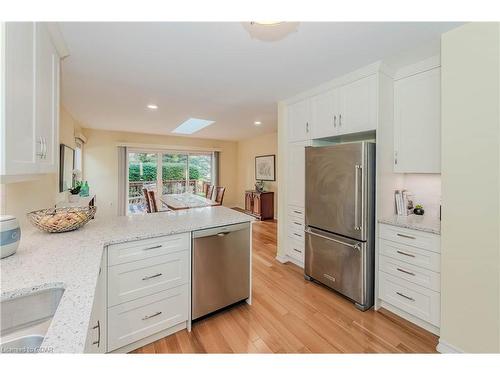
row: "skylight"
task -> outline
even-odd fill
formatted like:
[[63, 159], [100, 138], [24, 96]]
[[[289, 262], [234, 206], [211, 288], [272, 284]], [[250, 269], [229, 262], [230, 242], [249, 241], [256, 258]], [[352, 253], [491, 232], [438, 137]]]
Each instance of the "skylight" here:
[[192, 134], [214, 123], [214, 121], [201, 119], [191, 118], [187, 120], [172, 131], [173, 133], [186, 134]]

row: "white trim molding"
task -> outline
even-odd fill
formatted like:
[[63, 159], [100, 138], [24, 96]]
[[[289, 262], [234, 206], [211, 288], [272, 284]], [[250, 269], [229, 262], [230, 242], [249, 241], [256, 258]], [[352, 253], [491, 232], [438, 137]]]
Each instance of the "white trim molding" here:
[[436, 349], [439, 353], [446, 354], [456, 354], [465, 353], [463, 350], [456, 347], [444, 341], [440, 338], [437, 346]]
[[204, 152], [212, 152], [216, 151], [218, 152], [222, 152], [222, 149], [215, 147], [198, 147], [194, 146], [174, 145], [153, 144], [133, 143], [121, 142], [115, 144], [118, 148], [119, 146], [123, 147], [127, 147], [133, 149], [145, 150], [154, 151], [165, 151], [163, 150], [172, 151], [181, 151]]

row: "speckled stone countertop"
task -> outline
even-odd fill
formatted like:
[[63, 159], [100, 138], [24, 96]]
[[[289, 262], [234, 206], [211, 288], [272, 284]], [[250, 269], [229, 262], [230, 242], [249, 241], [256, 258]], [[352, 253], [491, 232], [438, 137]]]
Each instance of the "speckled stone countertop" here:
[[388, 224], [400, 227], [412, 229], [427, 232], [436, 234], [440, 235], [441, 231], [441, 221], [437, 218], [433, 218], [425, 216], [415, 215], [403, 216], [393, 215], [393, 216], [384, 218], [377, 220], [381, 223]]
[[218, 206], [151, 214], [106, 218], [99, 218], [97, 210], [97, 217], [82, 228], [72, 232], [51, 234], [28, 228], [23, 229], [20, 245], [17, 253], [0, 261], [1, 275], [1, 300], [7, 299], [45, 289], [57, 287], [64, 287], [65, 291], [40, 349], [50, 352], [83, 353], [90, 318], [101, 259], [104, 247], [111, 244], [149, 238], [238, 223], [254, 221], [252, 217], [228, 208]]

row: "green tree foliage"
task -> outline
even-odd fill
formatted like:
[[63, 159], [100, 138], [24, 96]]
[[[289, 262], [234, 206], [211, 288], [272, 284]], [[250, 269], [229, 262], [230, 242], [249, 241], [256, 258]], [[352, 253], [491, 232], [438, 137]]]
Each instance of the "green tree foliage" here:
[[[149, 162], [143, 163], [143, 177], [140, 176], [140, 167], [139, 163], [131, 162], [129, 166], [129, 181], [156, 181], [157, 175], [157, 170], [156, 163]], [[181, 180], [185, 178], [185, 164], [183, 163], [167, 162], [162, 164], [162, 170], [163, 180]], [[200, 171], [198, 167], [190, 165], [189, 178], [193, 180], [200, 179]]]

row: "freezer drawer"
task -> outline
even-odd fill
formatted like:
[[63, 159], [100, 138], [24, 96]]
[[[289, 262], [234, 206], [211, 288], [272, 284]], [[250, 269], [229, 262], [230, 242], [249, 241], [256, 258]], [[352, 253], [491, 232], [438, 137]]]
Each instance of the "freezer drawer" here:
[[305, 232], [305, 274], [315, 280], [335, 290], [356, 302], [358, 308], [365, 310], [373, 305], [373, 256], [369, 252], [367, 243], [335, 235], [308, 227]]
[[193, 233], [192, 279], [192, 319], [196, 319], [222, 308], [242, 300], [247, 299], [250, 295], [250, 223], [244, 223], [198, 231]]

